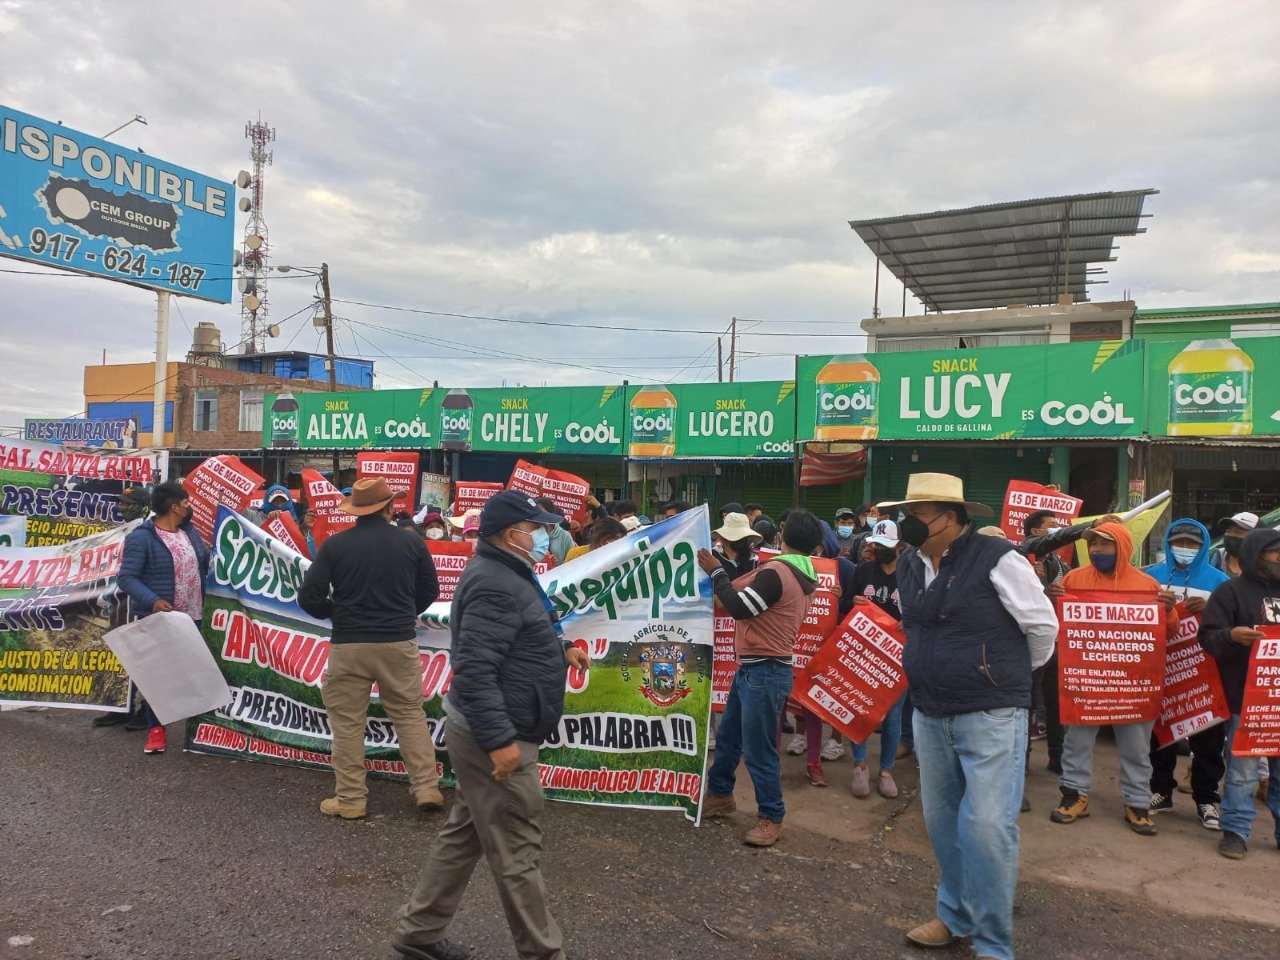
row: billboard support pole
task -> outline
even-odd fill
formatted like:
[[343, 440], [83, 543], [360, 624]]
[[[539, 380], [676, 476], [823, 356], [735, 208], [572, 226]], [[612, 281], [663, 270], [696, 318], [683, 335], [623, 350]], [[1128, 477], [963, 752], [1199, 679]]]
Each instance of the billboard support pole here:
[[155, 379], [153, 401], [153, 415], [152, 446], [157, 449], [164, 449], [165, 423], [165, 402], [167, 386], [167, 363], [170, 311], [170, 292], [158, 289], [157, 297], [155, 372]]

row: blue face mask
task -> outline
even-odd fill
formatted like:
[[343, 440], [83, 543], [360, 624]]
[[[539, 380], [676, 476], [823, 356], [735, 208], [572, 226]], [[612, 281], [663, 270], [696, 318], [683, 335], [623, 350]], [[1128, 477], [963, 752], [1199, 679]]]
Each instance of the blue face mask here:
[[540, 526], [531, 532], [532, 542], [532, 548], [530, 552], [531, 559], [535, 565], [543, 561], [546, 557], [549, 551], [549, 534], [545, 527]]
[[836, 532], [839, 537], [847, 539], [853, 534], [854, 528], [852, 525], [842, 525], [844, 524], [836, 526]]
[[1090, 552], [1090, 562], [1095, 569], [1103, 573], [1109, 573], [1113, 572], [1116, 566], [1117, 554], [1105, 554]]
[[1199, 552], [1197, 548], [1189, 548], [1171, 547], [1170, 552], [1175, 564], [1181, 567], [1188, 567], [1193, 563]]

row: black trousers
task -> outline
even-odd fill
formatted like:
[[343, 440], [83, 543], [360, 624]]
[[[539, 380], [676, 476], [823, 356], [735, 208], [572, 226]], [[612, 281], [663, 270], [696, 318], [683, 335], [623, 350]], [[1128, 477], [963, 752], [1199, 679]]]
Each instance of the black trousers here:
[[[1219, 724], [1192, 735], [1187, 739], [1192, 752], [1192, 790], [1196, 804], [1220, 802], [1219, 786], [1225, 773], [1224, 748], [1226, 724]], [[1175, 771], [1178, 754], [1176, 744], [1160, 749], [1153, 734], [1151, 741], [1150, 757], [1152, 765], [1151, 792], [1172, 796], [1176, 788]]]
[[1051, 760], [1060, 760], [1063, 748], [1064, 730], [1060, 720], [1058, 656], [1055, 650], [1050, 659], [1040, 668], [1033, 672], [1033, 683], [1038, 679], [1040, 683], [1044, 702], [1046, 730], [1046, 743], [1048, 755]]

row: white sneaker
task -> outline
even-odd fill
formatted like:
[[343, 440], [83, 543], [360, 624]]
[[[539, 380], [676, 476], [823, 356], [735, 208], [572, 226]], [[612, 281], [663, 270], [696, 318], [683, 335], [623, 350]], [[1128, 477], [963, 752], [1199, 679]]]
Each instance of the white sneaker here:
[[803, 734], [796, 734], [786, 748], [786, 752], [791, 755], [800, 755], [806, 753], [807, 749], [807, 737]]
[[821, 758], [825, 761], [837, 761], [843, 758], [844, 754], [843, 745], [833, 739], [829, 738], [823, 744], [821, 750]]
[[1200, 823], [1205, 829], [1216, 831], [1221, 831], [1220, 820], [1220, 814], [1218, 806], [1212, 803], [1206, 803], [1204, 804], [1197, 804], [1197, 810]]

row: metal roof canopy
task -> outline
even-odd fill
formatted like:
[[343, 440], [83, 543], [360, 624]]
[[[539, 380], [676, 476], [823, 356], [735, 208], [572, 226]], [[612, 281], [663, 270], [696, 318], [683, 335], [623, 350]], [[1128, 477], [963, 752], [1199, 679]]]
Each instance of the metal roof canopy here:
[[1099, 278], [1106, 268], [1090, 266], [1113, 261], [1114, 238], [1145, 233], [1139, 221], [1152, 215], [1142, 213], [1144, 199], [1159, 190], [1147, 189], [1053, 197], [848, 223], [877, 257], [875, 316], [879, 316], [879, 267], [882, 262], [904, 285], [910, 291], [929, 310], [939, 311], [1005, 307], [1014, 304], [1049, 304], [1069, 293], [1076, 302], [1088, 300], [1088, 286], [1108, 281]]

